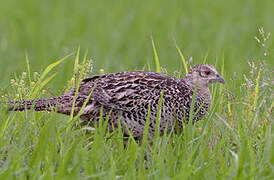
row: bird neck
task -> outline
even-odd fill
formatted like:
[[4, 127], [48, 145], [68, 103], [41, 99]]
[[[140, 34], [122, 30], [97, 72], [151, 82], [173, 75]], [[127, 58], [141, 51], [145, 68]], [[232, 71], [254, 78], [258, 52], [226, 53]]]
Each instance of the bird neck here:
[[210, 98], [211, 96], [210, 91], [208, 86], [206, 85], [201, 81], [195, 77], [193, 79], [193, 76], [189, 74], [187, 74], [183, 80], [187, 82], [194, 90], [197, 85], [197, 93], [205, 97]]
[[184, 79], [191, 85], [195, 87], [197, 84], [198, 88], [203, 89], [209, 89], [208, 85], [205, 81], [204, 83], [201, 79], [199, 79], [198, 75], [197, 77], [195, 73], [194, 75], [192, 74], [187, 74]]

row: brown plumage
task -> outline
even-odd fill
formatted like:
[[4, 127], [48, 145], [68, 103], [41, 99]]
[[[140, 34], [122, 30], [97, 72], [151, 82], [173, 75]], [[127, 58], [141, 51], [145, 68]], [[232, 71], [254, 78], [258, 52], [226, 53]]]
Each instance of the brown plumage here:
[[[77, 115], [89, 94], [93, 91], [80, 117], [84, 121], [88, 122], [92, 127], [99, 121], [101, 108], [105, 119], [110, 113], [109, 124], [109, 129], [117, 128], [119, 118], [125, 136], [129, 135], [127, 127], [136, 139], [141, 140], [148, 112], [149, 106], [151, 107], [149, 130], [149, 134], [152, 136], [155, 130], [157, 111], [161, 94], [163, 92], [163, 97], [161, 109], [160, 126], [160, 132], [163, 133], [166, 127], [169, 133], [177, 120], [180, 129], [182, 126], [182, 121], [188, 121], [193, 93], [196, 83], [197, 85], [197, 93], [194, 108], [195, 115], [193, 121], [195, 122], [201, 119], [207, 112], [211, 102], [211, 97], [209, 87], [212, 83], [216, 82], [225, 83], [224, 79], [218, 74], [215, 68], [207, 64], [195, 65], [184, 78], [180, 79], [159, 73], [142, 71], [126, 72], [94, 76], [89, 78], [83, 79], [76, 97], [74, 115]], [[47, 99], [40, 99], [35, 101], [31, 100], [27, 101], [10, 101], [9, 111], [23, 111], [33, 107], [35, 111], [55, 111], [59, 113], [69, 115], [72, 109], [74, 96], [77, 89], [72, 89], [60, 96]]]

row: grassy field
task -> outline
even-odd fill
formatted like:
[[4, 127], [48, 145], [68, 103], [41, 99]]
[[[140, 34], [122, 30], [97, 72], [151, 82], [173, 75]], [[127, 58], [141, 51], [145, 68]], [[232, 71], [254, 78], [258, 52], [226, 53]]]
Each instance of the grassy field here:
[[[274, 179], [274, 149], [273, 102], [274, 28], [273, 13], [274, 1], [270, 0], [257, 1], [221, 0], [176, 0], [172, 1], [156, 0], [147, 1], [97, 0], [88, 1], [58, 0], [54, 1], [14, 0], [6, 1], [0, 0], [0, 101], [25, 98], [30, 99], [36, 94], [40, 97], [49, 97], [53, 95], [59, 95], [73, 84], [72, 78], [75, 67], [75, 59], [79, 58], [81, 63], [87, 51], [87, 75], [141, 69], [156, 70], [151, 38], [153, 38], [162, 70], [173, 76], [175, 71], [184, 76], [184, 67], [175, 45], [175, 40], [187, 60], [192, 59], [192, 65], [205, 62], [214, 65], [227, 81], [226, 85], [214, 85], [211, 89], [213, 101], [209, 114], [194, 126], [186, 125], [183, 133], [167, 135], [163, 137], [155, 137], [154, 145], [148, 150], [147, 144], [137, 145], [133, 140], [124, 148], [120, 131], [104, 134], [104, 125], [94, 129], [79, 125], [78, 120], [54, 113], [21, 112], [11, 113], [7, 111], [7, 106], [2, 103], [0, 107], [0, 179]], [[43, 72], [52, 63], [63, 58], [67, 58], [43, 76]], [[34, 87], [37, 83], [41, 85], [41, 78], [48, 81], [43, 88]], [[144, 161], [144, 154], [148, 154], [149, 159]], [[76, 52], [80, 46], [81, 51], [78, 57]]]

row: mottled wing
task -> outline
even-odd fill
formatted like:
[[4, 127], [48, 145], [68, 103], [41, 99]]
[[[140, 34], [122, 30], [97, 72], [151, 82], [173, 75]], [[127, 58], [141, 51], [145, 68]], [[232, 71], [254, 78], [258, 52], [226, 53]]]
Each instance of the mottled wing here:
[[153, 72], [136, 71], [134, 72], [125, 72], [113, 74], [91, 77], [82, 81], [83, 83], [80, 87], [79, 93], [86, 96], [89, 94], [92, 89], [94, 89], [93, 93], [91, 97], [91, 101], [95, 101], [105, 107], [125, 111], [130, 111], [138, 105], [142, 105], [146, 107], [150, 104], [157, 102], [163, 89], [167, 86], [167, 84], [175, 80], [167, 75], [160, 74]]

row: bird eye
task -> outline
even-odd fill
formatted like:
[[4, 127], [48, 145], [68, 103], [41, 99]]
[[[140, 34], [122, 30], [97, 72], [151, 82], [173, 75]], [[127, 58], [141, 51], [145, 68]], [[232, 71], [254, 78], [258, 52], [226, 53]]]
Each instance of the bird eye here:
[[210, 71], [206, 71], [205, 73], [206, 75], [210, 75]]

